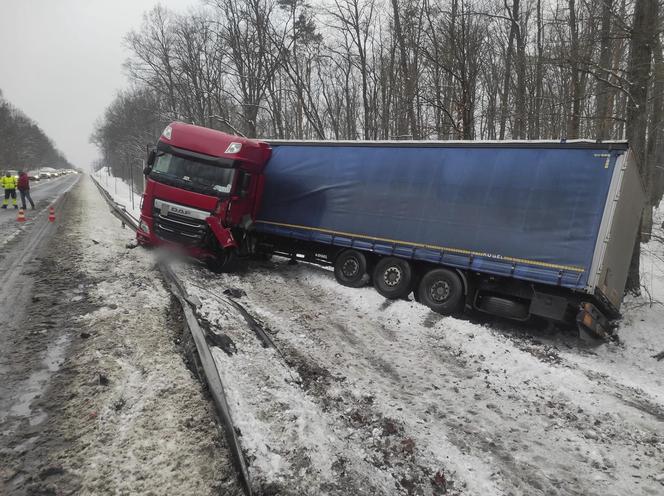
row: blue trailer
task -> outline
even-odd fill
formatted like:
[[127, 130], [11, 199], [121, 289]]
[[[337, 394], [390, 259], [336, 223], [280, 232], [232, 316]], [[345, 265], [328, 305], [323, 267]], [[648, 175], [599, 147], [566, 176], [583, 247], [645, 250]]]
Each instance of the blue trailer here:
[[266, 167], [264, 191], [254, 227], [258, 249], [290, 256], [303, 255], [310, 260], [334, 265], [336, 279], [343, 285], [358, 287], [372, 280], [376, 289], [387, 298], [403, 298], [413, 291], [416, 298], [436, 311], [449, 315], [470, 306], [477, 310], [523, 320], [535, 315], [558, 321], [576, 320], [585, 328], [602, 335], [609, 327], [608, 321], [618, 316], [643, 202], [643, 191], [635, 164], [626, 142], [597, 142], [577, 140], [564, 142], [541, 141], [535, 142], [359, 142], [269, 141], [273, 153]]

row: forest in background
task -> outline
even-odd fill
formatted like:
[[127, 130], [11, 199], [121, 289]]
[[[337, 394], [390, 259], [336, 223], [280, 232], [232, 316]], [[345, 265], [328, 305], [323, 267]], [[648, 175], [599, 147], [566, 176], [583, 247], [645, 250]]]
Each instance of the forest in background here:
[[0, 172], [7, 170], [34, 170], [42, 167], [63, 168], [73, 168], [62, 153], [57, 149], [51, 140], [36, 123], [5, 99], [0, 90]]
[[627, 139], [636, 156], [648, 198], [642, 225], [643, 239], [649, 238], [653, 206], [659, 203], [664, 192], [663, 155], [664, 69], [661, 6], [657, 0], [322, 0], [308, 3], [300, 0], [201, 0], [200, 7], [186, 14], [176, 14], [160, 6], [147, 13], [140, 29], [125, 36], [130, 55], [125, 67], [132, 85], [119, 94], [101, 117], [91, 138], [103, 153], [99, 166], [108, 165], [117, 176], [139, 178], [147, 144], [154, 143], [167, 122], [180, 120], [250, 137], [316, 139]]

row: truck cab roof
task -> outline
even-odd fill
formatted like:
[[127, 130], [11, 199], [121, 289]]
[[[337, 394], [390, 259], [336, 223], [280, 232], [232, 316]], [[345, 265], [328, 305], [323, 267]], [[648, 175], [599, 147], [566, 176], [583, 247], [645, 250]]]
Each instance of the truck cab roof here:
[[226, 159], [233, 162], [237, 161], [241, 163], [243, 168], [258, 171], [262, 170], [271, 154], [271, 148], [266, 142], [232, 135], [220, 131], [180, 122], [173, 122], [167, 126], [161, 136], [160, 141], [173, 147], [190, 151], [204, 155]]

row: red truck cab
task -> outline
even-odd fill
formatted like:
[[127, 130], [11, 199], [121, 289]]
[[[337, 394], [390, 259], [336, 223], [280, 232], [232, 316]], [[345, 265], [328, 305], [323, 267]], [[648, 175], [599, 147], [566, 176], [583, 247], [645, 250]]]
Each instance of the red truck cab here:
[[183, 249], [191, 256], [217, 262], [222, 268], [234, 258], [243, 241], [244, 234], [254, 221], [260, 202], [263, 186], [263, 170], [271, 154], [271, 149], [267, 143], [231, 135], [218, 131], [175, 121], [165, 128], [155, 149], [150, 151], [145, 171], [146, 182], [137, 237], [139, 244], [153, 246], [168, 245]]

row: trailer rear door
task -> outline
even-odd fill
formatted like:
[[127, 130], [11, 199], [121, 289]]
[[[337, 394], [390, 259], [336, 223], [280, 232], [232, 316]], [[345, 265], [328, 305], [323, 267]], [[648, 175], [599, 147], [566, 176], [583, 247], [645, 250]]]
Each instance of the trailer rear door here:
[[645, 197], [639, 173], [633, 153], [629, 150], [626, 154], [622, 155], [617, 163], [607, 201], [593, 261], [591, 276], [589, 280], [589, 290], [605, 297], [618, 311], [622, 300], [635, 241]]

